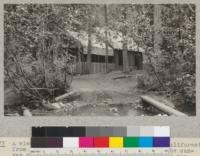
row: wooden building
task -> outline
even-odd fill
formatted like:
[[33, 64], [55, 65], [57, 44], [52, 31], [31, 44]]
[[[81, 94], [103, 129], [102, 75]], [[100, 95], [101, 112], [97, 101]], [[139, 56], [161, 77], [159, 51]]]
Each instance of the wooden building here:
[[[91, 73], [105, 72], [106, 71], [105, 60], [106, 55], [105, 53], [105, 49], [101, 49], [99, 48], [97, 53], [97, 48], [93, 48], [92, 52], [91, 53]], [[123, 68], [123, 53], [122, 55], [123, 49], [112, 49], [113, 52], [109, 51], [108, 56], [108, 71], [118, 70], [122, 70]], [[142, 70], [143, 68], [143, 52], [140, 51], [128, 50], [128, 62], [129, 68], [131, 71], [134, 70]], [[83, 55], [84, 59], [82, 61], [82, 65], [83, 67], [85, 63], [85, 67], [82, 68], [88, 68], [86, 67], [87, 59], [87, 54], [85, 51]], [[84, 71], [87, 71], [87, 69], [84, 69]]]
[[[106, 54], [105, 43], [103, 42], [97, 41], [96, 37], [94, 35], [92, 38], [91, 63], [91, 69], [90, 73], [106, 72], [106, 66], [105, 62]], [[108, 56], [108, 71], [118, 70], [122, 70], [123, 68], [123, 54], [122, 43], [121, 41], [122, 39], [118, 33], [118, 37], [109, 41]], [[128, 61], [129, 69], [132, 70], [141, 70], [143, 67], [143, 54], [144, 50], [140, 47], [136, 46], [134, 42], [129, 41], [128, 48]], [[82, 59], [76, 59], [78, 60], [77, 65], [75, 70], [76, 72], [81, 74], [88, 73], [87, 56], [87, 36], [88, 35], [83, 32], [81, 36], [79, 34], [78, 38], [75, 33], [72, 33], [73, 36], [80, 41], [83, 46], [83, 49], [79, 56]]]
[[[129, 69], [132, 70], [139, 70], [143, 69], [143, 53], [139, 51], [129, 50], [128, 51], [128, 61]], [[114, 62], [113, 62], [115, 65], [115, 69], [118, 70], [122, 70], [123, 66], [122, 68], [123, 64], [123, 52], [122, 54], [123, 50], [121, 49], [114, 49]]]

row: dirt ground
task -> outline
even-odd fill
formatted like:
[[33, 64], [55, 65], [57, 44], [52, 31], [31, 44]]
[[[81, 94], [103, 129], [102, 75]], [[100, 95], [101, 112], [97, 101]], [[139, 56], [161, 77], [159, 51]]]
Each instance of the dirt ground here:
[[63, 110], [50, 112], [40, 111], [41, 113], [35, 111], [37, 115], [48, 115], [46, 114], [57, 116], [63, 116], [67, 115], [78, 116], [103, 116], [101, 115], [108, 116], [135, 116], [152, 115], [156, 115], [152, 113], [141, 109], [140, 98], [141, 94], [137, 88], [137, 75], [143, 71], [135, 71], [129, 74], [125, 74], [120, 71], [114, 71], [106, 74], [104, 73], [91, 74], [87, 75], [78, 75], [74, 76], [73, 83], [72, 81], [71, 89], [79, 94], [80, 96], [71, 102], [72, 107], [77, 107], [73, 111], [69, 112]]
[[137, 91], [137, 74], [141, 74], [141, 71], [137, 71], [130, 73], [128, 77], [125, 78], [113, 79], [114, 78], [120, 77], [125, 75], [120, 71], [113, 71], [115, 72], [107, 73], [108, 74], [102, 73], [86, 75], [82, 75], [74, 77], [74, 79], [72, 83], [72, 88], [78, 92], [80, 92], [81, 96], [80, 101], [95, 105], [96, 104], [106, 103], [111, 104], [126, 104], [135, 103], [135, 101], [139, 99], [139, 94]]
[[[57, 116], [73, 115], [77, 116], [82, 115], [94, 116], [109, 115], [107, 116], [117, 115], [121, 116], [122, 115], [140, 116], [145, 115], [156, 115], [161, 114], [153, 109], [153, 111], [149, 110], [145, 110], [143, 106], [140, 101], [140, 96], [146, 93], [141, 90], [138, 90], [137, 85], [137, 76], [143, 73], [142, 71], [136, 70], [128, 74], [124, 74], [123, 72], [119, 71], [114, 71], [106, 74], [102, 73], [83, 75], [78, 75], [74, 76], [71, 86], [71, 89], [81, 95], [72, 100], [64, 102], [67, 108], [67, 104], [72, 108], [70, 112], [68, 109], [61, 109], [49, 111], [44, 108], [39, 108], [30, 111], [34, 115]], [[5, 104], [10, 105], [13, 100], [15, 97], [10, 90], [5, 90]], [[172, 107], [174, 107], [167, 102], [165, 97], [161, 96], [158, 96], [154, 99], [162, 98], [158, 100]], [[153, 97], [154, 93], [152, 95], [149, 93]]]
[[[80, 109], [76, 109], [76, 112], [73, 112], [72, 115], [82, 115], [80, 114], [87, 115], [112, 115], [116, 113], [126, 115], [130, 114], [133, 115], [137, 115], [143, 113], [135, 110], [131, 112], [129, 110], [130, 105], [133, 109], [137, 102], [140, 98], [140, 93], [137, 92], [137, 74], [141, 74], [141, 71], [135, 71], [126, 75], [120, 71], [114, 71], [106, 74], [102, 73], [83, 75], [78, 75], [74, 76], [71, 86], [72, 90], [80, 94], [80, 96], [69, 103], [73, 106]], [[64, 115], [69, 113], [62, 109], [54, 111], [50, 111], [43, 109], [39, 108], [32, 111], [33, 115]], [[13, 93], [11, 89], [5, 89], [5, 105], [10, 107], [19, 98]], [[118, 112], [119, 108], [122, 112]], [[18, 112], [17, 110], [13, 112]], [[127, 76], [129, 77], [122, 77]]]

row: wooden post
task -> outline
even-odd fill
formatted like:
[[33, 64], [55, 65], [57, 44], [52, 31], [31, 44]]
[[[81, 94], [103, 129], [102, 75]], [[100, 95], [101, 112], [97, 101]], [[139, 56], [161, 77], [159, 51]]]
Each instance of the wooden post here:
[[[128, 30], [127, 26], [124, 26], [124, 30], [122, 31], [123, 39], [123, 49], [122, 53], [123, 59], [123, 72], [127, 73], [128, 72], [129, 72], [128, 57], [128, 40], [127, 36]], [[124, 21], [128, 20], [127, 19], [127, 12], [126, 8], [123, 12]]]
[[128, 54], [127, 41], [126, 36], [124, 36], [123, 49], [122, 55], [123, 57], [123, 72], [128, 72], [129, 71], [128, 58]]
[[115, 64], [115, 69], [118, 70], [119, 62], [119, 56], [117, 51], [115, 50], [114, 51]]
[[107, 33], [108, 29], [108, 27], [107, 29], [108, 25], [107, 10], [107, 4], [104, 5], [105, 15], [105, 28], [106, 26], [105, 35], [105, 45], [106, 49], [105, 62], [105, 71], [107, 74], [108, 70], [108, 31]]
[[92, 28], [90, 20], [88, 23], [88, 42], [87, 57], [87, 73], [90, 73], [91, 71], [91, 57], [92, 43], [92, 34], [91, 30]]
[[77, 49], [78, 51], [78, 60], [76, 64], [77, 64], [77, 73], [80, 74], [81, 72], [81, 65], [80, 67], [81, 61], [81, 49], [79, 45]]

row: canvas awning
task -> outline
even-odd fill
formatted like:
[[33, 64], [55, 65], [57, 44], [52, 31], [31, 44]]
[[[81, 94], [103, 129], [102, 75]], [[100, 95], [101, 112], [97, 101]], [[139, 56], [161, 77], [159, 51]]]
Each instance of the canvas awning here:
[[[109, 30], [108, 33], [108, 41], [110, 45], [111, 46], [113, 47], [111, 48], [118, 49], [123, 49], [123, 38], [122, 33], [114, 31]], [[142, 47], [138, 47], [138, 45], [134, 42], [132, 38], [129, 37], [127, 40], [128, 44], [127, 47], [129, 51], [133, 51], [144, 52], [144, 49]], [[106, 38], [104, 37], [105, 31], [105, 30], [101, 28], [97, 28], [96, 30], [98, 33], [98, 35], [101, 35], [101, 38]]]
[[[105, 37], [105, 30], [101, 28], [102, 29], [97, 28], [95, 34], [92, 34], [92, 49], [91, 53], [97, 55], [105, 56], [106, 54], [105, 41], [104, 43]], [[113, 48], [114, 49], [123, 49], [123, 38], [121, 33], [114, 31], [110, 31], [109, 29], [108, 34], [108, 41], [109, 45], [108, 50], [108, 56], [114, 56]], [[86, 54], [87, 54], [88, 38], [88, 36], [86, 32], [84, 31], [79, 32], [69, 31], [68, 33], [75, 38], [80, 41], [84, 48], [83, 53]], [[130, 38], [128, 38], [128, 49], [129, 51], [144, 52], [144, 49], [140, 47], [138, 47], [136, 43]]]
[[[92, 35], [92, 48], [91, 53], [97, 55], [105, 56], [106, 55], [106, 51], [105, 44], [103, 41], [98, 40], [97, 36], [96, 35]], [[86, 54], [87, 54], [87, 51], [88, 47], [87, 49], [88, 43], [88, 37], [87, 33], [82, 31], [80, 32], [74, 32], [70, 31], [69, 34], [81, 42], [84, 48], [83, 53]], [[108, 47], [108, 56], [112, 56], [114, 55], [113, 50], [112, 48]]]

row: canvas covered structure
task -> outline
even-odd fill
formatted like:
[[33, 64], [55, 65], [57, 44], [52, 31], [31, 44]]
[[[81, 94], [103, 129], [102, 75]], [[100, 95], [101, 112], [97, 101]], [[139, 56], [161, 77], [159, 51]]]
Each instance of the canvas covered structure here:
[[[101, 29], [101, 30], [97, 29], [95, 34], [92, 34], [91, 41], [92, 39], [91, 59], [92, 73], [101, 72], [105, 72], [106, 70], [105, 62], [106, 52], [105, 39], [104, 37], [105, 31]], [[115, 70], [122, 70], [123, 61], [123, 57], [122, 53], [123, 49], [123, 38], [121, 33], [117, 32], [109, 31], [108, 34], [108, 54], [107, 52], [108, 58], [108, 71]], [[129, 69], [133, 70], [136, 69], [142, 69], [142, 66], [144, 49], [138, 46], [137, 45], [131, 38], [128, 38], [128, 61]], [[86, 66], [84, 67], [87, 68], [87, 65], [83, 65], [87, 63], [88, 43], [88, 36], [86, 32], [82, 31], [83, 32], [69, 32], [73, 37], [80, 41], [83, 46], [83, 49], [81, 54], [81, 58], [82, 66]]]

